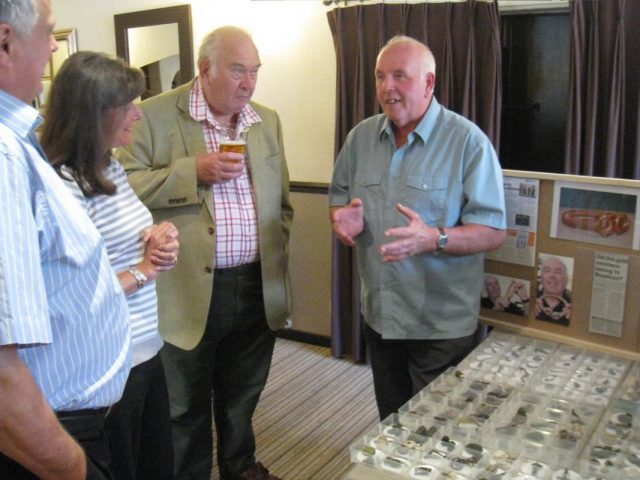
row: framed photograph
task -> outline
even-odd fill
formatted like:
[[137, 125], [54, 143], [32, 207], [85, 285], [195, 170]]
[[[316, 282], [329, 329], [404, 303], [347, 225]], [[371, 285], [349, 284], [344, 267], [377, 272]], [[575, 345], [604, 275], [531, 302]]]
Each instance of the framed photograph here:
[[53, 53], [51, 59], [43, 73], [42, 88], [41, 92], [34, 101], [34, 107], [40, 110], [43, 115], [52, 81], [56, 73], [64, 61], [73, 53], [77, 51], [77, 42], [76, 29], [65, 29], [54, 31], [54, 36], [58, 45], [57, 51]]
[[49, 75], [52, 79], [64, 61], [73, 53], [77, 51], [77, 38], [76, 29], [65, 29], [61, 30], [58, 30], [53, 33], [58, 45], [58, 50], [54, 52], [51, 58], [49, 71]]
[[556, 182], [554, 186], [554, 194], [550, 236], [566, 240], [591, 243], [616, 247], [638, 249], [640, 231], [637, 227], [638, 217], [638, 210], [640, 206], [640, 190], [631, 188], [596, 185], [589, 185], [566, 182]]

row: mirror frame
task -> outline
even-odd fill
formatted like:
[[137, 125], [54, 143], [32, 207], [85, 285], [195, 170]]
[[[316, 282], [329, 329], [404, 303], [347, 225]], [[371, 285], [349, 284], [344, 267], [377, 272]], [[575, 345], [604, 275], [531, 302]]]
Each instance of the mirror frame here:
[[194, 78], [194, 65], [191, 11], [190, 4], [177, 6], [139, 11], [114, 15], [114, 22], [116, 37], [116, 52], [118, 56], [129, 62], [128, 29], [133, 28], [178, 23], [178, 31], [180, 74], [180, 84], [186, 83]]
[[[49, 71], [45, 73], [45, 78], [53, 78], [61, 65], [70, 55], [78, 51], [77, 42], [77, 32], [75, 28], [71, 28], [67, 29], [57, 30], [52, 33], [58, 45], [58, 49], [51, 58], [49, 64]], [[60, 65], [56, 65], [54, 61], [54, 57], [57, 53], [61, 58]], [[64, 50], [61, 49], [61, 45], [67, 45]]]

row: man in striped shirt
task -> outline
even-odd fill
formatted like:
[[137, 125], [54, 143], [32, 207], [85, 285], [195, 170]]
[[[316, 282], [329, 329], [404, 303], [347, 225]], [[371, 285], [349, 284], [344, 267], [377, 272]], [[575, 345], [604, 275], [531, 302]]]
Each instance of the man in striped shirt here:
[[101, 238], [93, 224], [44, 158], [34, 132], [42, 120], [29, 103], [41, 90], [41, 79], [52, 52], [56, 50], [50, 0], [0, 0], [0, 383], [0, 478], [7, 480], [44, 478], [55, 480], [110, 479], [106, 466], [109, 456], [108, 440], [102, 433], [106, 409], [120, 398], [130, 367], [130, 331], [125, 299], [111, 267]]
[[[209, 480], [212, 466], [212, 406], [216, 426], [218, 466], [222, 480], [277, 480], [256, 458], [252, 417], [268, 376], [275, 339], [273, 331], [282, 327], [289, 315], [287, 279], [289, 230], [293, 214], [288, 195], [289, 185], [279, 117], [275, 111], [251, 101], [260, 65], [258, 51], [247, 33], [235, 27], [222, 27], [205, 36], [198, 56], [199, 77], [187, 84], [141, 103], [143, 117], [134, 127], [134, 142], [119, 154], [133, 188], [153, 214], [155, 222], [170, 221], [181, 231], [181, 254], [178, 266], [158, 279], [159, 329], [166, 343], [161, 352], [167, 376], [171, 407], [177, 480]], [[246, 131], [246, 154], [220, 151], [222, 127], [230, 123]]]

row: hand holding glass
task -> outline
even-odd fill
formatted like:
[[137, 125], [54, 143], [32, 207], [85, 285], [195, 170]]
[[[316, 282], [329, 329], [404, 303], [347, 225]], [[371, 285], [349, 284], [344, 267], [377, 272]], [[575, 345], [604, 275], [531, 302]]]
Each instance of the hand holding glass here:
[[244, 137], [245, 131], [243, 127], [232, 125], [226, 125], [219, 128], [220, 148], [220, 153], [228, 152], [239, 153], [244, 155], [246, 150], [246, 141]]

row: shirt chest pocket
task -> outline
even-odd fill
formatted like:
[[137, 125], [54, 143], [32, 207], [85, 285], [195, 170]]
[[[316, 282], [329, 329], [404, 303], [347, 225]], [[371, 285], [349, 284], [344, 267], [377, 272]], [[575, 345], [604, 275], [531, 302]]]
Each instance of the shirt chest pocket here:
[[384, 194], [381, 181], [381, 174], [374, 172], [358, 172], [354, 181], [353, 198], [360, 198], [364, 200], [365, 209], [370, 206], [376, 207], [371, 201], [367, 203], [367, 199], [372, 200], [384, 200]]
[[406, 187], [401, 195], [401, 202], [421, 215], [424, 221], [428, 223], [436, 223], [446, 218], [446, 212], [448, 200], [448, 179], [445, 177], [433, 176], [409, 176], [406, 180]]

